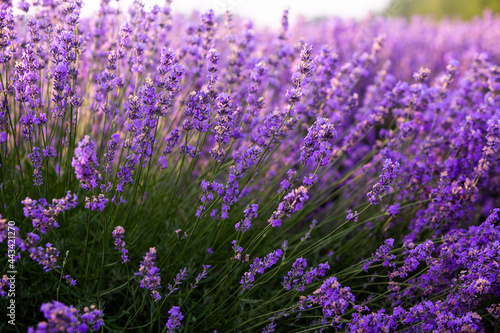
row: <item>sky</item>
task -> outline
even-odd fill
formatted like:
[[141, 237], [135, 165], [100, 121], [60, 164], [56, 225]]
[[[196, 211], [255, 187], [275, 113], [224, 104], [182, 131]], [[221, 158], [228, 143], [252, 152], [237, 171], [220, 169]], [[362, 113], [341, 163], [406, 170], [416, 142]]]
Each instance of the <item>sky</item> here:
[[[251, 19], [256, 25], [274, 27], [279, 26], [282, 13], [284, 9], [290, 9], [290, 20], [292, 24], [300, 14], [309, 19], [316, 17], [335, 16], [346, 18], [361, 18], [365, 16], [370, 12], [375, 12], [380, 11], [387, 7], [391, 0], [174, 0], [172, 4], [172, 9], [173, 13], [182, 13], [186, 14], [190, 13], [194, 10], [203, 11], [210, 9], [214, 10], [216, 14], [223, 14], [227, 7], [235, 14]], [[82, 16], [90, 16], [99, 6], [100, 0], [83, 0], [85, 4], [82, 10]], [[143, 0], [144, 4], [149, 7], [155, 4], [163, 4], [165, 0]], [[121, 8], [125, 8], [134, 0], [120, 0], [120, 4]]]

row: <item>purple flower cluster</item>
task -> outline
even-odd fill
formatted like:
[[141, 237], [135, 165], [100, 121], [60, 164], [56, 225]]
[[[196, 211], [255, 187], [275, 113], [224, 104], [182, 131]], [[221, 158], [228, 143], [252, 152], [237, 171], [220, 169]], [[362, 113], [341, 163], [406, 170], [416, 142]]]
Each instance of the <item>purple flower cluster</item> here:
[[182, 319], [184, 318], [181, 312], [179, 307], [175, 306], [174, 306], [167, 312], [171, 315], [167, 322], [166, 327], [168, 329], [167, 333], [173, 333], [176, 329], [180, 328]]
[[320, 288], [305, 298], [301, 299], [299, 307], [301, 310], [316, 304], [322, 307], [322, 312], [324, 317], [342, 316], [349, 305], [349, 303], [354, 303], [355, 297], [351, 292], [349, 287], [342, 287], [335, 277], [331, 277], [324, 281]]
[[135, 170], [136, 166], [139, 162], [139, 156], [135, 154], [131, 154], [127, 156], [125, 164], [121, 166], [117, 174], [118, 178], [116, 192], [123, 192], [124, 186], [133, 182], [132, 176], [132, 172]]
[[125, 231], [123, 227], [122, 226], [119, 226], [115, 227], [112, 233], [112, 235], [115, 240], [114, 245], [115, 245], [115, 249], [122, 252], [122, 263], [126, 263], [129, 262], [128, 255], [128, 251], [125, 247], [125, 241], [123, 240]]
[[89, 139], [91, 138], [87, 135], [78, 143], [78, 147], [75, 150], [75, 156], [74, 156], [71, 164], [75, 170], [75, 174], [80, 182], [82, 188], [88, 190], [95, 189], [98, 185], [98, 183], [101, 179], [101, 175], [97, 169], [99, 165], [97, 159], [95, 150], [96, 146], [94, 142]]
[[274, 211], [268, 222], [273, 227], [281, 227], [281, 219], [284, 215], [289, 216], [298, 211], [302, 209], [304, 202], [309, 199], [308, 193], [308, 189], [304, 186], [300, 186], [299, 188], [293, 190], [287, 194], [279, 204], [276, 211]]
[[24, 246], [21, 247], [21, 249], [26, 249], [30, 254], [30, 258], [39, 263], [37, 264], [43, 265], [44, 270], [47, 272], [60, 267], [61, 266], [57, 266], [57, 260], [60, 253], [57, 248], [53, 247], [51, 243], [46, 243], [45, 247], [36, 246], [39, 242], [40, 238], [37, 234], [32, 233], [28, 233], [26, 241], [24, 242]]
[[237, 162], [231, 166], [229, 172], [239, 178], [244, 177], [246, 171], [256, 164], [258, 159], [262, 152], [262, 149], [258, 146], [251, 146], [244, 151], [239, 158], [233, 158]]
[[390, 263], [396, 259], [396, 257], [394, 254], [389, 254], [389, 252], [394, 246], [394, 239], [390, 238], [385, 240], [383, 245], [378, 248], [375, 253], [372, 254], [372, 259], [367, 259], [363, 267], [363, 271], [367, 272], [370, 266], [374, 263], [383, 260], [383, 266], [386, 267], [390, 266], [394, 267], [396, 263]]
[[90, 210], [103, 211], [106, 205], [109, 201], [110, 200], [104, 196], [106, 195], [102, 194], [97, 195], [99, 196], [92, 196], [92, 198], [91, 199], [87, 197], [85, 199], [85, 208]]
[[3, 275], [1, 279], [0, 277], [0, 297], [4, 297], [7, 296], [8, 292], [10, 289], [10, 283], [7, 275]]
[[77, 284], [76, 280], [72, 279], [70, 275], [65, 275], [63, 278], [72, 286], [76, 286]]
[[220, 164], [226, 156], [226, 152], [224, 147], [229, 141], [230, 137], [230, 133], [234, 125], [234, 119], [232, 107], [232, 101], [230, 96], [226, 93], [222, 93], [217, 96], [216, 100], [217, 110], [216, 119], [216, 123], [213, 130], [214, 131], [216, 144], [215, 145], [210, 152], [213, 158]]
[[242, 286], [242, 291], [249, 289], [254, 285], [252, 284], [255, 280], [256, 273], [264, 274], [265, 269], [269, 268], [276, 264], [281, 256], [283, 255], [283, 250], [278, 249], [268, 254], [264, 259], [255, 258], [253, 262], [250, 266], [250, 270], [244, 273], [241, 279], [240, 283]]
[[107, 146], [107, 150], [105, 154], [104, 152], [103, 159], [103, 173], [110, 173], [111, 171], [112, 166], [116, 150], [118, 149], [119, 143], [119, 134], [113, 134], [109, 140]]
[[32, 151], [32, 153], [28, 154], [28, 157], [33, 167], [33, 174], [34, 184], [35, 186], [39, 186], [43, 184], [42, 173], [41, 169], [42, 165], [42, 161], [41, 156], [39, 150], [39, 148], [35, 147], [34, 147]]
[[[348, 324], [350, 331], [364, 331], [368, 332], [393, 331], [401, 329], [419, 332], [434, 330], [441, 332], [465, 331], [470, 332], [485, 332], [480, 313], [471, 310], [480, 309], [482, 304], [492, 304], [485, 308], [494, 318], [498, 318], [498, 305], [492, 302], [491, 295], [498, 295], [500, 289], [498, 264], [499, 260], [498, 241], [500, 230], [494, 223], [500, 220], [499, 215], [500, 209], [495, 209], [481, 226], [473, 226], [466, 230], [452, 230], [443, 237], [443, 243], [436, 247], [430, 240], [404, 253], [404, 264], [389, 275], [391, 281], [388, 287], [393, 304], [392, 314], [382, 309], [377, 312], [371, 312], [367, 306], [355, 306], [359, 312], [352, 314], [352, 319]], [[424, 261], [427, 267], [422, 273], [408, 279], [406, 283], [400, 285], [392, 279], [398, 277], [406, 279]], [[405, 300], [417, 298], [424, 299], [406, 309], [401, 306]], [[437, 300], [428, 299], [434, 295], [443, 295]]]
[[244, 211], [244, 218], [235, 224], [235, 230], [243, 232], [248, 231], [251, 226], [251, 223], [253, 218], [257, 218], [258, 205], [256, 204], [251, 204], [253, 205], [248, 205]]
[[163, 155], [159, 157], [158, 162], [161, 169], [165, 169], [166, 168], [168, 164], [166, 159], [168, 155], [172, 154], [172, 150], [177, 144], [179, 140], [179, 129], [175, 128], [167, 135], [165, 139], [166, 143], [166, 146], [163, 151]]
[[367, 193], [367, 197], [372, 205], [376, 205], [382, 200], [382, 196], [389, 190], [389, 186], [397, 177], [400, 165], [398, 162], [394, 162], [390, 159], [385, 159], [384, 166], [382, 172], [379, 177], [379, 182], [374, 185], [371, 191]]
[[204, 279], [207, 277], [208, 271], [211, 266], [212, 265], [203, 265], [203, 269], [201, 273], [198, 274], [195, 280], [195, 282], [194, 284], [190, 284], [190, 287], [194, 289], [198, 287], [198, 285], [202, 279]]
[[325, 166], [329, 161], [331, 153], [331, 143], [329, 142], [335, 139], [337, 135], [333, 125], [327, 119], [319, 117], [315, 122], [308, 130], [308, 134], [304, 140], [304, 144], [301, 149], [300, 161], [306, 165], [312, 165], [313, 161], [322, 166]]
[[327, 269], [331, 269], [328, 264], [329, 263], [319, 264], [317, 268], [312, 268], [306, 272], [305, 271], [307, 264], [306, 260], [302, 258], [298, 258], [294, 263], [291, 270], [286, 274], [288, 275], [284, 277], [284, 281], [282, 283], [286, 290], [294, 289], [298, 291], [304, 291], [306, 285], [310, 284], [314, 281], [319, 279], [320, 277], [324, 277]]
[[68, 306], [60, 302], [55, 301], [48, 303], [43, 303], [40, 309], [44, 316], [46, 321], [39, 322], [35, 328], [30, 327], [27, 332], [31, 333], [68, 332], [75, 332], [84, 333], [90, 331], [98, 331], [103, 325], [103, 312], [99, 310], [93, 305], [89, 307], [91, 308], [85, 307], [82, 312], [71, 305]]
[[156, 267], [154, 262], [156, 258], [156, 247], [151, 247], [144, 257], [145, 258], [141, 261], [139, 271], [135, 275], [141, 277], [140, 286], [142, 288], [150, 290], [151, 296], [155, 302], [160, 300], [162, 298], [158, 290], [161, 289], [161, 280], [159, 271], [158, 267]]
[[204, 180], [201, 182], [201, 187], [203, 190], [203, 194], [200, 200], [203, 206], [199, 206], [198, 211], [197, 209], [196, 215], [198, 218], [202, 215], [206, 208], [214, 199], [214, 193], [218, 194], [219, 197], [223, 195], [224, 193], [224, 187], [222, 184], [215, 182], [217, 181], [209, 182], [208, 182]]
[[34, 227], [42, 233], [45, 234], [49, 229], [56, 228], [59, 226], [55, 218], [61, 213], [77, 206], [78, 202], [76, 194], [72, 195], [70, 191], [68, 191], [66, 196], [60, 199], [53, 199], [51, 205], [43, 198], [37, 200], [33, 200], [28, 197], [21, 202], [24, 206], [23, 210], [25, 217], [30, 218]]
[[314, 65], [312, 57], [312, 45], [304, 44], [302, 50], [300, 54], [300, 61], [297, 65], [297, 71], [293, 73], [292, 77], [292, 81], [296, 87], [286, 91], [286, 95], [285, 95], [287, 102], [293, 105], [301, 100], [304, 94], [303, 89], [304, 84], [307, 83], [307, 78], [311, 77], [313, 73]]
[[178, 290], [177, 286], [178, 286], [183, 283], [181, 282], [186, 279], [187, 275], [187, 269], [186, 267], [182, 269], [181, 269], [174, 279], [174, 281], [173, 285], [169, 284], [168, 285], [168, 294], [165, 295], [165, 297], [167, 297], [174, 293], [177, 289]]

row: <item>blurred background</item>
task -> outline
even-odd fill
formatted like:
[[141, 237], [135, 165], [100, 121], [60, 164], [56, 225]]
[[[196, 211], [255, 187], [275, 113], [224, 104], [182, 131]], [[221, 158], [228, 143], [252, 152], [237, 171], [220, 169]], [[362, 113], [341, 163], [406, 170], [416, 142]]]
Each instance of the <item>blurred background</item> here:
[[[230, 9], [233, 14], [251, 19], [254, 24], [262, 27], [266, 26], [274, 28], [279, 26], [283, 9], [290, 9], [289, 17], [292, 25], [300, 16], [307, 21], [317, 21], [327, 18], [335, 17], [361, 19], [370, 14], [381, 15], [388, 17], [399, 16], [410, 18], [413, 14], [428, 15], [438, 20], [447, 17], [459, 17], [466, 20], [482, 14], [486, 8], [494, 12], [500, 12], [500, 0], [351, 0], [347, 1], [343, 0], [174, 0], [172, 4], [173, 13], [189, 15], [194, 11], [201, 12], [212, 9], [218, 14], [223, 14], [226, 9]], [[81, 16], [88, 17], [92, 15], [99, 9], [101, 0], [83, 0], [84, 4]], [[116, 2], [111, 0], [111, 7], [119, 6], [122, 10], [126, 10], [134, 0], [120, 0]], [[165, 0], [143, 0], [146, 8], [164, 4]], [[21, 0], [14, 0], [15, 8], [19, 4]]]
[[[279, 27], [283, 9], [289, 9], [290, 13], [289, 17], [291, 25], [301, 16], [308, 20], [318, 20], [329, 17], [336, 16], [344, 18], [361, 18], [366, 16], [370, 12], [378, 12], [383, 13], [390, 3], [390, 0], [352, 0], [350, 1], [340, 0], [233, 0], [174, 0], [171, 5], [173, 13], [190, 15], [193, 11], [203, 12], [209, 9], [213, 9], [216, 14], [223, 14], [226, 9], [230, 9], [233, 14], [251, 19], [255, 25], [262, 26]], [[98, 9], [101, 0], [83, 0], [85, 5], [82, 11], [83, 16], [90, 15]], [[143, 3], [148, 7], [158, 4], [163, 4], [166, 0], [143, 0]], [[122, 9], [127, 8], [134, 0], [120, 0], [119, 5]]]
[[[370, 13], [388, 16], [400, 16], [409, 17], [414, 14], [429, 15], [437, 19], [448, 16], [469, 19], [477, 15], [481, 15], [486, 7], [496, 13], [500, 11], [500, 0], [351, 0], [347, 1], [343, 0], [173, 0], [172, 7], [174, 13], [190, 14], [194, 11], [204, 11], [211, 8], [218, 14], [222, 14], [228, 7], [234, 14], [250, 18], [256, 25], [274, 27], [279, 26], [282, 10], [289, 8], [291, 24], [301, 16], [310, 21], [320, 20], [323, 18], [335, 16], [343, 18], [352, 18], [361, 19]], [[84, 16], [91, 15], [99, 8], [100, 0], [84, 0], [85, 6], [82, 12]], [[144, 0], [146, 7], [158, 4], [162, 4], [165, 0]], [[134, 0], [120, 0], [118, 5], [125, 10]]]
[[[388, 16], [399, 16], [410, 17], [415, 14], [430, 15], [436, 19], [440, 19], [447, 16], [468, 19], [483, 13], [484, 9], [488, 8], [494, 12], [500, 12], [500, 0], [351, 0], [347, 1], [343, 0], [173, 0], [172, 7], [174, 13], [190, 14], [194, 11], [201, 12], [211, 8], [218, 14], [222, 14], [227, 8], [237, 15], [249, 18], [258, 26], [276, 27], [280, 25], [280, 18], [284, 9], [290, 9], [290, 19], [292, 24], [301, 16], [308, 21], [317, 21], [327, 17], [338, 16], [336, 17], [361, 19], [370, 13]], [[82, 16], [90, 16], [98, 10], [101, 0], [84, 0], [85, 5], [82, 11]], [[143, 0], [147, 8], [157, 4], [163, 4], [165, 0]], [[117, 3], [122, 9], [126, 9], [134, 0], [121, 0]]]
[[[438, 19], [449, 16], [450, 17], [460, 17], [464, 19], [469, 19], [475, 16], [482, 14], [485, 9], [489, 9], [496, 13], [500, 11], [500, 0], [392, 0], [384, 13], [391, 15], [398, 15], [408, 17], [415, 14], [426, 15], [431, 15]], [[397, 9], [397, 13], [391, 13], [390, 8]]]

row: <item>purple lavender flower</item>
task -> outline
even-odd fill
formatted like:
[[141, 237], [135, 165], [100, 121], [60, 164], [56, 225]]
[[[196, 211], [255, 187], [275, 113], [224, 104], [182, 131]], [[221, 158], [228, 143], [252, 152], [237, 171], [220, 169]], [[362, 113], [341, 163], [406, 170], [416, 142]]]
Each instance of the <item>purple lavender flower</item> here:
[[250, 78], [252, 82], [248, 85], [246, 94], [245, 99], [248, 105], [247, 113], [244, 115], [243, 120], [246, 124], [251, 124], [259, 114], [260, 110], [262, 110], [264, 106], [264, 97], [258, 97], [259, 87], [267, 71], [266, 63], [260, 62], [256, 64], [250, 75]]
[[53, 247], [51, 243], [46, 243], [45, 248], [41, 247], [33, 247], [29, 249], [30, 254], [30, 258], [36, 261], [41, 265], [43, 265], [44, 270], [47, 272], [52, 271], [50, 270], [58, 268], [61, 266], [57, 266], [57, 259], [59, 255], [59, 251], [54, 247]]
[[327, 119], [319, 117], [315, 122], [308, 130], [308, 134], [305, 139], [303, 147], [301, 149], [301, 153], [300, 160], [307, 165], [312, 165], [313, 161], [322, 166], [327, 165], [331, 152], [331, 144], [328, 142], [336, 138], [337, 134], [332, 124]]
[[202, 204], [198, 209], [195, 215], [197, 217], [201, 217], [206, 208], [214, 199], [214, 192], [220, 196], [224, 195], [224, 186], [216, 181], [210, 182], [203, 180], [200, 185], [203, 190], [203, 194], [200, 200]]
[[377, 205], [382, 199], [382, 195], [386, 193], [389, 189], [388, 185], [392, 183], [397, 177], [399, 169], [400, 164], [398, 162], [394, 162], [390, 159], [385, 159], [384, 165], [382, 173], [379, 177], [379, 182], [373, 186], [372, 190], [366, 194], [372, 206], [373, 205]]
[[220, 54], [217, 50], [213, 49], [210, 49], [207, 53], [206, 60], [207, 58], [208, 62], [207, 69], [209, 73], [207, 76], [208, 85], [207, 89], [212, 97], [213, 96], [214, 96], [216, 89], [217, 77], [218, 63], [220, 59]]
[[266, 326], [262, 331], [262, 333], [270, 333], [275, 332], [275, 331], [277, 324], [273, 322], [272, 322]]
[[492, 158], [500, 149], [500, 121], [488, 120], [488, 131], [486, 137], [486, 143], [482, 150], [482, 156], [477, 165], [474, 169], [473, 174], [476, 182], [482, 174], [489, 171]]
[[426, 68], [419, 68], [421, 69], [417, 72], [413, 74], [413, 78], [419, 83], [421, 83], [425, 82], [428, 78], [430, 74], [430, 69]]
[[43, 148], [42, 151], [42, 155], [47, 158], [54, 157], [58, 156], [57, 155], [56, 149], [54, 147], [50, 146]]
[[125, 249], [125, 244], [124, 239], [123, 241], [125, 231], [123, 227], [122, 226], [118, 226], [116, 227], [115, 227], [112, 233], [114, 240], [115, 238], [114, 246], [115, 244], [115, 249], [121, 251], [122, 253], [122, 257], [121, 255], [122, 260], [122, 264], [129, 262], [128, 255], [128, 251], [129, 250]]
[[313, 186], [313, 185], [317, 183], [318, 179], [317, 175], [315, 174], [311, 174], [308, 176], [304, 176], [303, 182], [302, 183], [305, 187], [309, 188]]
[[220, 164], [225, 156], [226, 152], [224, 148], [224, 145], [229, 142], [229, 135], [234, 125], [234, 120], [232, 108], [232, 104], [231, 97], [226, 93], [220, 93], [216, 99], [217, 107], [216, 124], [213, 130], [215, 135], [216, 144], [211, 150], [210, 152], [213, 158]]
[[249, 289], [254, 285], [252, 284], [255, 280], [255, 276], [257, 273], [264, 274], [265, 269], [269, 268], [278, 262], [279, 258], [283, 255], [283, 251], [281, 249], [277, 249], [269, 254], [262, 260], [256, 257], [253, 262], [250, 266], [250, 270], [244, 273], [240, 282], [242, 286], [242, 291]]
[[130, 154], [127, 158], [127, 159], [124, 165], [120, 167], [120, 168], [117, 174], [118, 178], [117, 187], [116, 191], [119, 192], [123, 192], [124, 188], [125, 185], [130, 184], [133, 182], [132, 176], [132, 172], [134, 171], [136, 166], [139, 162], [139, 156], [135, 154]]
[[241, 259], [241, 253], [243, 252], [243, 248], [242, 247], [238, 245], [238, 241], [236, 240], [234, 240], [231, 242], [233, 251], [235, 255], [235, 256], [230, 258], [233, 260], [237, 260], [240, 261]]
[[224, 189], [224, 192], [222, 196], [222, 200], [221, 219], [228, 219], [228, 212], [232, 205], [237, 202], [239, 193], [239, 184], [237, 180], [235, 175], [229, 174], [228, 180]]
[[359, 332], [357, 331], [366, 332], [393, 332], [397, 330], [398, 324], [398, 319], [403, 317], [405, 312], [402, 308], [397, 308], [393, 310], [393, 314], [387, 314], [385, 309], [382, 309], [377, 312], [372, 312], [368, 314], [362, 315], [361, 314], [361, 310], [358, 310], [360, 313], [353, 313], [351, 322], [347, 324], [350, 331], [348, 332]]
[[0, 297], [4, 297], [7, 296], [8, 292], [10, 289], [10, 283], [7, 275], [3, 275], [2, 279], [1, 277], [0, 280]]
[[313, 72], [314, 66], [312, 56], [312, 52], [313, 48], [312, 45], [304, 44], [302, 50], [300, 54], [300, 63], [297, 64], [297, 71], [305, 77], [308, 77], [312, 75], [312, 70]]
[[198, 274], [195, 280], [195, 282], [194, 284], [190, 284], [190, 287], [193, 289], [197, 288], [198, 285], [201, 280], [206, 278], [208, 273], [208, 271], [211, 266], [212, 265], [203, 265], [203, 269], [201, 273]]
[[111, 172], [112, 164], [114, 159], [115, 153], [118, 147], [119, 143], [119, 134], [113, 134], [108, 142], [107, 146], [107, 150], [103, 157], [103, 173], [109, 173]]
[[324, 262], [326, 263], [320, 263], [316, 268], [312, 268], [303, 275], [300, 284], [296, 285], [295, 289], [299, 291], [303, 291], [304, 290], [304, 286], [310, 284], [315, 281], [319, 280], [320, 277], [324, 277], [326, 273], [327, 270], [330, 269], [328, 262]]
[[243, 153], [240, 157], [236, 159], [236, 163], [230, 167], [229, 172], [239, 178], [244, 177], [246, 171], [253, 166], [257, 164], [258, 159], [262, 152], [262, 149], [258, 146], [251, 146], [243, 152]]
[[289, 290], [293, 288], [297, 285], [305, 270], [307, 266], [307, 261], [301, 257], [296, 260], [292, 266], [292, 269], [286, 274], [288, 275], [284, 277], [282, 284], [285, 289]]
[[491, 304], [491, 306], [487, 308], [487, 310], [495, 319], [499, 320], [500, 318], [500, 304]]
[[159, 164], [161, 169], [165, 169], [168, 165], [166, 160], [167, 156], [171, 154], [172, 152], [173, 147], [178, 143], [180, 137], [179, 134], [179, 129], [175, 128], [167, 135], [165, 139], [166, 143], [166, 146], [163, 151], [163, 156], [160, 156], [159, 160], [158, 161]]
[[72, 279], [70, 275], [65, 275], [63, 278], [72, 286], [76, 286], [77, 283], [76, 280]]
[[103, 195], [105, 194], [100, 194], [96, 197], [97, 196], [92, 196], [92, 198], [86, 197], [85, 200], [85, 208], [90, 210], [103, 211], [106, 205], [109, 201], [110, 200]]
[[235, 224], [235, 229], [238, 231], [244, 232], [250, 229], [251, 223], [252, 218], [257, 218], [257, 214], [258, 206], [257, 204], [253, 204], [251, 205], [247, 205], [246, 209], [244, 211], [244, 218], [240, 221]]
[[67, 306], [61, 302], [53, 301], [50, 303], [43, 303], [40, 309], [46, 320], [37, 324], [36, 328], [29, 327], [28, 332], [30, 333], [63, 332], [87, 332], [91, 329], [97, 331], [104, 324], [102, 319], [103, 313], [101, 310], [97, 310], [93, 305], [89, 308], [85, 306], [83, 313], [82, 313], [71, 305]]
[[395, 204], [390, 206], [386, 208], [386, 211], [387, 215], [393, 217], [399, 214], [400, 212], [400, 207], [401, 207], [400, 203], [395, 203]]
[[420, 262], [429, 260], [432, 253], [435, 249], [435, 245], [431, 240], [427, 240], [427, 241], [417, 246], [413, 249], [405, 251], [404, 255], [405, 259], [404, 261], [404, 265], [398, 268], [393, 272], [388, 275], [391, 279], [397, 276], [404, 278], [408, 276], [408, 274], [416, 269], [420, 263]]
[[372, 259], [367, 260], [364, 265], [363, 268], [364, 271], [367, 272], [369, 268], [373, 263], [381, 261], [383, 258], [383, 266], [386, 267], [390, 266], [395, 267], [395, 263], [390, 263], [391, 260], [395, 260], [396, 256], [392, 254], [389, 254], [389, 252], [394, 246], [394, 239], [390, 238], [385, 240], [383, 245], [378, 248], [375, 253], [372, 254]]
[[33, 178], [34, 184], [35, 186], [39, 186], [43, 184], [42, 174], [41, 170], [42, 164], [41, 154], [40, 156], [39, 148], [35, 147], [33, 147], [32, 153], [28, 154], [28, 157], [33, 167]]
[[329, 263], [319, 264], [317, 268], [311, 268], [309, 271], [305, 272], [307, 265], [306, 260], [302, 258], [298, 258], [294, 263], [291, 270], [287, 274], [284, 278], [282, 285], [288, 290], [294, 289], [298, 291], [304, 291], [306, 285], [310, 284], [321, 277], [325, 276], [326, 270], [330, 268], [328, 264]]
[[78, 143], [78, 147], [75, 150], [75, 157], [73, 157], [71, 165], [74, 167], [77, 178], [80, 182], [83, 189], [90, 190], [96, 188], [98, 185], [98, 181], [101, 181], [101, 176], [97, 169], [99, 165], [97, 159], [95, 151], [96, 147], [95, 143], [91, 141], [89, 136], [87, 135]]
[[197, 150], [197, 148], [192, 146], [189, 142], [187, 145], [181, 144], [179, 153], [182, 155], [189, 155], [193, 158], [199, 155], [201, 152]]
[[161, 281], [159, 270], [154, 264], [156, 257], [156, 251], [155, 246], [149, 249], [140, 265], [139, 272], [134, 274], [141, 277], [140, 287], [151, 291], [151, 295], [156, 303], [158, 301], [162, 298], [158, 291], [161, 287], [160, 283]]
[[178, 286], [183, 283], [181, 282], [186, 279], [187, 275], [187, 269], [186, 267], [182, 269], [181, 269], [179, 273], [176, 276], [174, 280], [174, 285], [168, 284], [168, 294], [165, 295], [165, 297], [169, 297], [172, 294], [177, 290], [178, 290], [177, 286]]
[[298, 188], [293, 190], [285, 196], [281, 202], [280, 202], [276, 211], [274, 211], [272, 215], [268, 221], [272, 227], [277, 227], [281, 226], [281, 218], [285, 215], [289, 217], [294, 213], [302, 209], [304, 202], [308, 200], [309, 196], [307, 194], [308, 190], [305, 186], [301, 186]]
[[170, 314], [170, 318], [169, 318], [167, 323], [166, 326], [168, 330], [167, 332], [169, 333], [173, 333], [176, 329], [180, 328], [183, 317], [179, 307], [175, 306], [174, 306], [167, 312]]
[[186, 104], [184, 111], [186, 118], [182, 124], [182, 126], [187, 132], [193, 128], [194, 128], [198, 131], [203, 132], [207, 132], [211, 125], [211, 119], [210, 96], [208, 92], [204, 90], [197, 92], [194, 91], [189, 94], [187, 99]]
[[50, 206], [45, 199], [33, 200], [28, 197], [21, 202], [24, 206], [23, 210], [25, 217], [30, 218], [34, 227], [42, 233], [45, 234], [47, 230], [58, 227], [58, 222], [54, 219], [62, 212], [68, 210], [77, 206], [78, 202], [76, 194], [72, 195], [70, 191], [68, 191], [66, 196], [60, 199], [53, 199]]
[[325, 317], [329, 317], [343, 315], [349, 304], [349, 302], [354, 302], [355, 298], [351, 292], [349, 287], [342, 287], [335, 277], [329, 277], [322, 285], [319, 289], [315, 291], [312, 295], [308, 296], [307, 300], [322, 307], [322, 312]]

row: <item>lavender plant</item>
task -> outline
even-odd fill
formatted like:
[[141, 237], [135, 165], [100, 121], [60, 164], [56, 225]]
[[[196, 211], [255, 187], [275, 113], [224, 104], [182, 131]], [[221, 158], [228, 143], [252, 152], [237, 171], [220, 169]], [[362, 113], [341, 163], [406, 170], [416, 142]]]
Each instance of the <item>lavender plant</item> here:
[[[150, 7], [137, 0], [124, 13], [114, 1], [104, 0], [93, 18], [80, 17], [81, 0], [20, 2], [15, 9], [10, 0], [0, 3], [0, 248], [7, 255], [1, 259], [0, 298], [4, 307], [16, 300], [15, 327], [3, 320], [0, 331], [58, 332], [123, 331], [146, 332], [390, 332], [482, 332], [498, 330], [500, 299], [500, 154], [500, 17], [487, 13], [472, 22], [393, 19], [379, 22], [332, 19], [290, 27], [286, 10], [277, 31], [264, 30], [228, 12], [221, 18], [211, 11], [187, 17], [172, 12], [171, 1]], [[16, 267], [15, 284], [6, 273], [10, 266]]]

